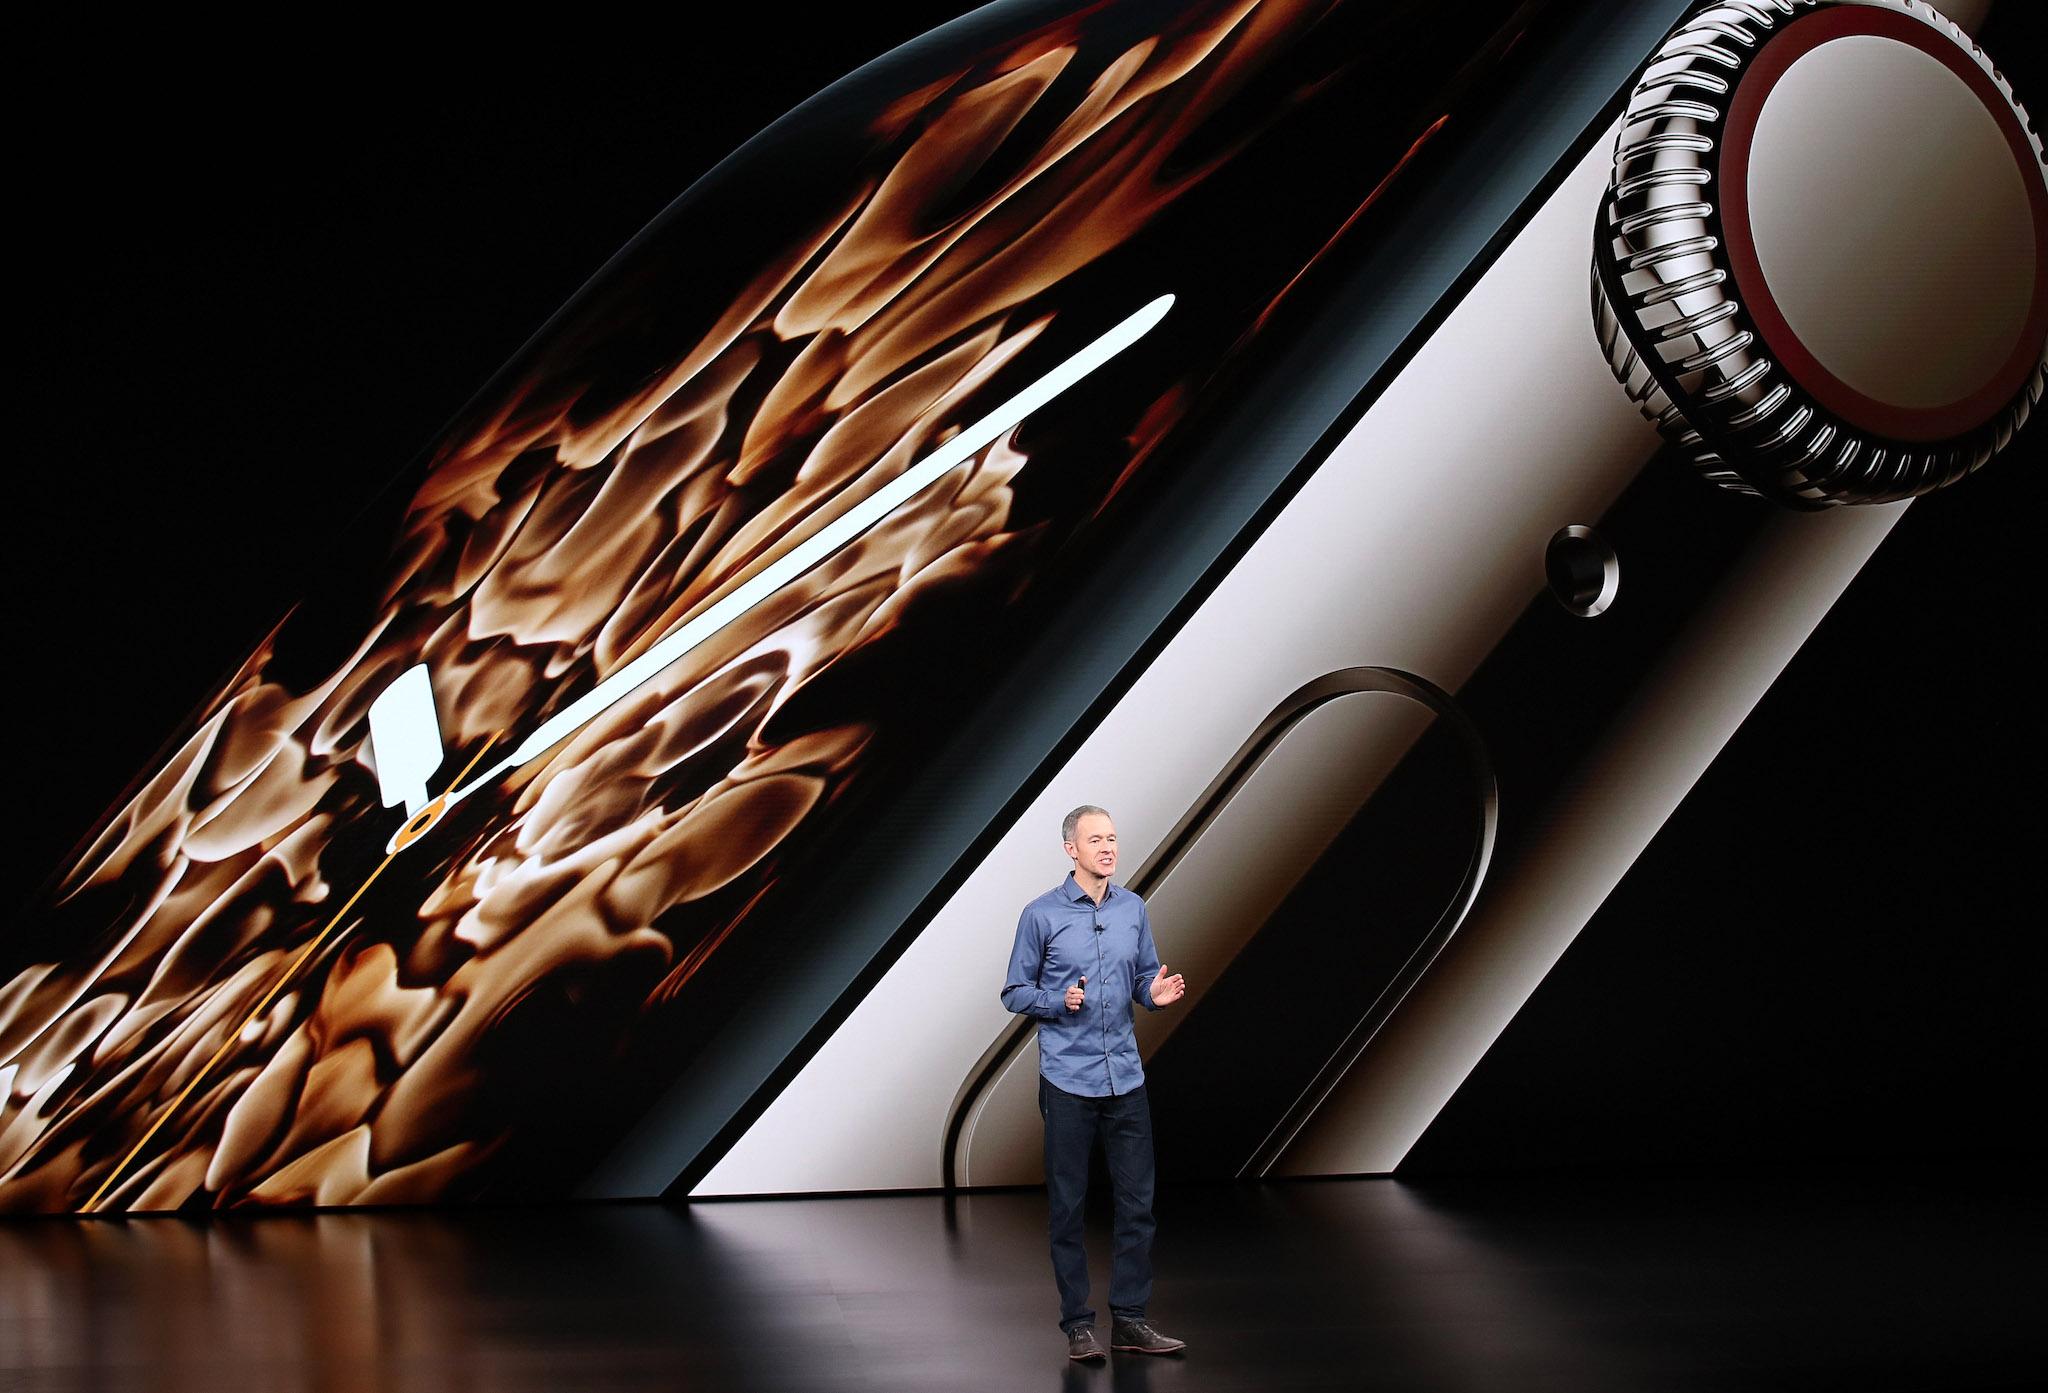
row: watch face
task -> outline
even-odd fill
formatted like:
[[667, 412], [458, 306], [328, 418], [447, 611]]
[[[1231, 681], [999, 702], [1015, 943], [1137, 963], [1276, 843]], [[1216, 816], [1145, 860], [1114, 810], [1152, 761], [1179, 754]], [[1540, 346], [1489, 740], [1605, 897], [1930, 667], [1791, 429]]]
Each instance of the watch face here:
[[[902, 789], [966, 738], [1001, 739], [998, 699], [1030, 691], [1025, 653], [1055, 615], [1116, 605], [1128, 544], [1178, 491], [1229, 484], [1186, 463], [1246, 384], [1270, 375], [1325, 278], [1375, 244], [1410, 186], [1429, 177], [1453, 114], [1483, 101], [1541, 8], [1472, 0], [1453, 24], [1422, 0], [1410, 4], [1099, 6], [1066, 15], [1011, 10], [950, 27], [819, 95], [705, 178], [614, 260], [468, 407], [407, 478], [397, 522], [336, 537], [335, 582], [285, 614], [110, 811], [0, 960], [0, 1209], [48, 1211], [396, 1202], [566, 1194], [657, 1096], [737, 1087], [716, 1065], [721, 1034], [739, 1016], [776, 1013], [840, 928], [811, 889], [922, 838], [974, 835], [921, 821]], [[792, 1018], [791, 1047], [817, 1022]]]

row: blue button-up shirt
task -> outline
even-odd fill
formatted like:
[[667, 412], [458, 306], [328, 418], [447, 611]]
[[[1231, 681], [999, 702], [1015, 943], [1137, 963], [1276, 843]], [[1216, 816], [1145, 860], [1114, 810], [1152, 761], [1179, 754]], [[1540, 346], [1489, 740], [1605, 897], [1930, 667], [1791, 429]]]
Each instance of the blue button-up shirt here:
[[[1038, 1019], [1040, 1071], [1049, 1082], [1066, 1092], [1095, 1097], [1133, 1092], [1145, 1082], [1135, 1040], [1131, 1001], [1156, 1011], [1149, 988], [1160, 967], [1144, 902], [1136, 893], [1110, 882], [1099, 907], [1070, 872], [1062, 884], [1029, 902], [1021, 913], [1001, 999], [1006, 1009]], [[1069, 1012], [1064, 1005], [1065, 990], [1085, 975], [1085, 1003], [1079, 1011]]]

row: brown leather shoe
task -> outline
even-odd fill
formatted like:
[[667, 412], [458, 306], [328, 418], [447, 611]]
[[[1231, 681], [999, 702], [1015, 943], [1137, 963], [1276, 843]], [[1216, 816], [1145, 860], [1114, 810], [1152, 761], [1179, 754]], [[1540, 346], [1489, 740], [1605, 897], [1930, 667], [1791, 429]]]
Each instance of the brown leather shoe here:
[[1093, 1325], [1077, 1326], [1069, 1332], [1069, 1357], [1073, 1360], [1101, 1359], [1106, 1357], [1107, 1351]]
[[1146, 1321], [1118, 1321], [1113, 1324], [1111, 1344], [1117, 1350], [1159, 1355], [1177, 1353], [1186, 1349], [1186, 1342], [1160, 1333]]

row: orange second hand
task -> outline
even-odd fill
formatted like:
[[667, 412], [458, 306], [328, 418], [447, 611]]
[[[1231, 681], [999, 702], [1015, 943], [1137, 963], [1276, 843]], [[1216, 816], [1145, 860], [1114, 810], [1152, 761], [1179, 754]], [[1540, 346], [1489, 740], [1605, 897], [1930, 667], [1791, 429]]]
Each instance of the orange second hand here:
[[[163, 1125], [256, 1020], [303, 963], [315, 952], [358, 900], [398, 855], [395, 850], [384, 858], [314, 938], [294, 958], [263, 995], [241, 1024], [224, 1039], [220, 1047], [158, 1116], [132, 1148], [110, 1172], [79, 1212], [83, 1214], [94, 1213], [103, 1197]], [[503, 733], [491, 736], [450, 784], [456, 787]]]

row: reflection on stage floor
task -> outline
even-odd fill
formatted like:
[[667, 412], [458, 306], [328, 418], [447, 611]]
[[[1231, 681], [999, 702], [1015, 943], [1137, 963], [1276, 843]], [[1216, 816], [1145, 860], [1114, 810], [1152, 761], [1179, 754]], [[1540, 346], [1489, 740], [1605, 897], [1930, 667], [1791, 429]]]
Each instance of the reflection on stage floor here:
[[[0, 1386], [9, 1389], [659, 1389], [750, 1390], [1389, 1389], [1638, 1390], [2023, 1387], [2044, 1366], [2041, 1203], [2017, 1177], [1822, 1177], [1312, 1182], [1168, 1189], [1160, 1197], [1153, 1318], [1190, 1345], [1182, 1358], [1115, 1355], [1107, 1367], [1068, 1364], [1044, 1242], [1044, 1195], [1035, 1191], [657, 1205], [107, 1221], [30, 1220], [0, 1224]], [[1105, 1304], [1107, 1215], [1091, 1216], [1097, 1306]]]

